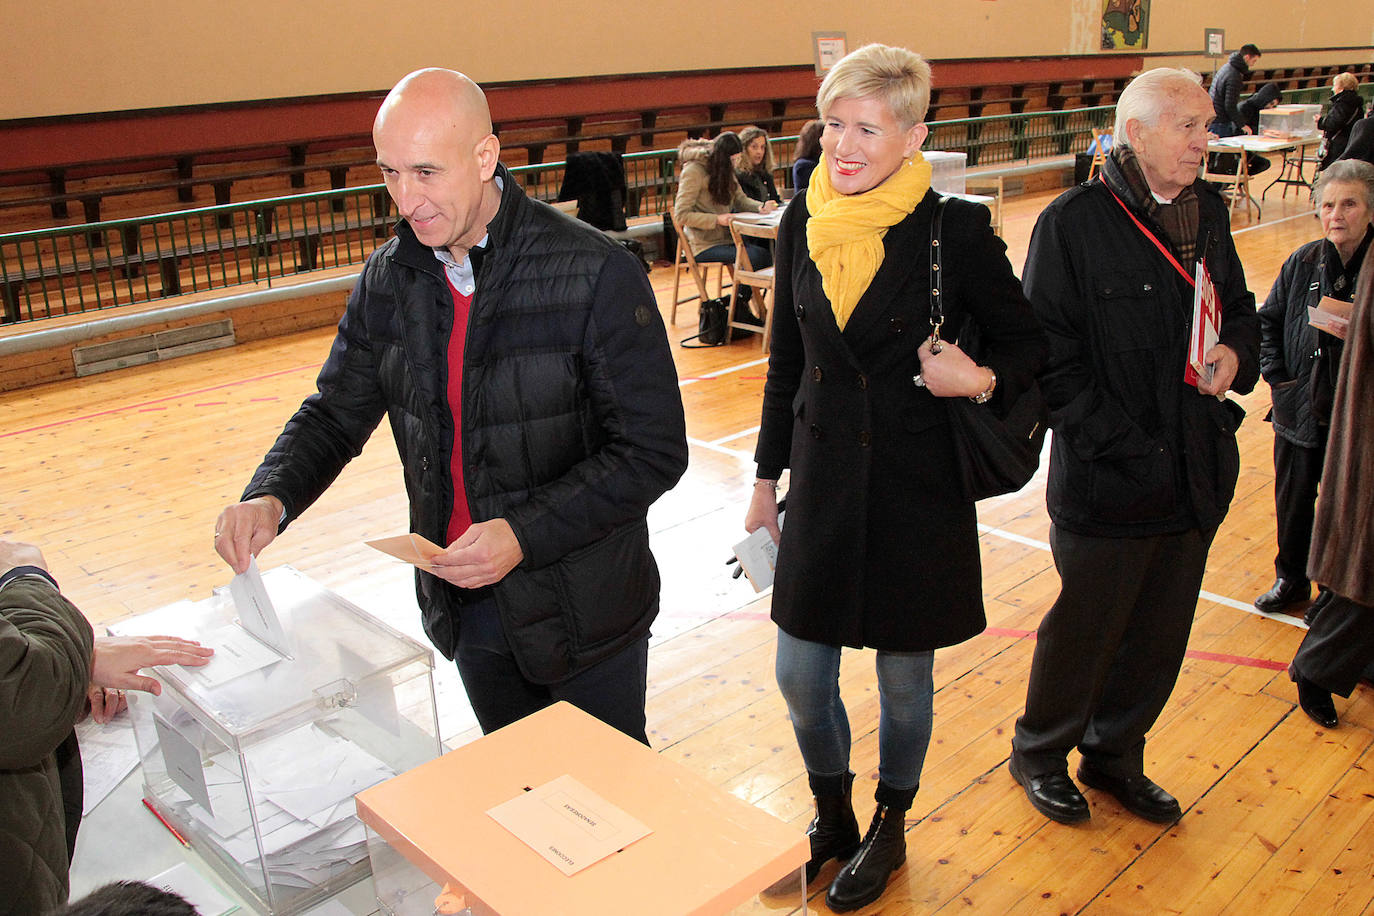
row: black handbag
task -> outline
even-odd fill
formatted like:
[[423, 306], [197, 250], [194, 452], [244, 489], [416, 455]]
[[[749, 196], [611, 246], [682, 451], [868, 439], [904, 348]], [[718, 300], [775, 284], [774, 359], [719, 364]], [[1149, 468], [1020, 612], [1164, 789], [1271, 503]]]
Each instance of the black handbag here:
[[686, 348], [714, 347], [723, 345], [726, 341], [726, 333], [729, 311], [729, 301], [728, 296], [701, 300], [699, 311], [699, 332], [682, 340], [679, 345]]
[[[1016, 491], [1022, 488], [1036, 472], [1047, 432], [1048, 408], [1038, 382], [1034, 382], [1009, 403], [1003, 403], [1000, 414], [987, 403], [980, 404], [967, 397], [944, 398], [949, 410], [951, 435], [956, 455], [962, 490], [967, 499], [976, 500]], [[941, 243], [942, 218], [947, 198], [942, 197], [937, 201], [932, 219], [930, 262], [932, 349], [939, 353], [940, 334], [944, 321], [941, 299], [942, 270]], [[979, 328], [970, 314], [959, 330], [955, 343], [977, 363], [982, 352]]]

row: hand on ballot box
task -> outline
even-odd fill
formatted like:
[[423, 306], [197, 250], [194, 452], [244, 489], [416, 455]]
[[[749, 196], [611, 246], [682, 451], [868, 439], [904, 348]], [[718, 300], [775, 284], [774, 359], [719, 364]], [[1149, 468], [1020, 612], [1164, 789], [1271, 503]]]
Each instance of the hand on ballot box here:
[[144, 637], [99, 637], [95, 639], [91, 681], [88, 694], [91, 704], [91, 716], [98, 724], [105, 724], [127, 706], [126, 690], [139, 690], [159, 695], [162, 687], [157, 680], [139, 673], [142, 668], [163, 665], [203, 666], [209, 662], [214, 650], [197, 642], [170, 636]]

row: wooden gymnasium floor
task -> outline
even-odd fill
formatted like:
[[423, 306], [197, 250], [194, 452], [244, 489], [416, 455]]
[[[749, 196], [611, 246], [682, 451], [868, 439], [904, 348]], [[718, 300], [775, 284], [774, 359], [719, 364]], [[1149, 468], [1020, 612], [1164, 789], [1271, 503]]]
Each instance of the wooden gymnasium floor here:
[[[937, 653], [934, 738], [908, 828], [909, 859], [871, 913], [1374, 913], [1374, 778], [1371, 774], [1374, 695], [1366, 686], [1338, 705], [1341, 727], [1323, 732], [1300, 712], [1284, 670], [1302, 636], [1300, 620], [1258, 615], [1249, 603], [1273, 581], [1274, 529], [1269, 394], [1263, 384], [1242, 402], [1249, 416], [1240, 433], [1243, 468], [1234, 504], [1212, 551], [1186, 665], [1147, 747], [1147, 771], [1179, 797], [1186, 815], [1165, 829], [1128, 815], [1111, 798], [1089, 790], [1093, 819], [1080, 827], [1061, 826], [1036, 815], [1006, 771], [1012, 725], [1022, 706], [1035, 629], [1058, 590], [1047, 541], [1042, 472], [1023, 492], [980, 504], [989, 630], [965, 644]], [[235, 497], [288, 415], [311, 387], [332, 334], [315, 332], [0, 396], [0, 456], [5, 494], [0, 536], [38, 542], [67, 593], [99, 624], [208, 591], [230, 577], [211, 549], [217, 509]], [[664, 573], [663, 610], [651, 650], [649, 720], [654, 747], [738, 795], [803, 828], [811, 809], [802, 767], [772, 674], [773, 633], [767, 602], [723, 565], [741, 529], [765, 366], [756, 338], [715, 350], [675, 350], [692, 447], [687, 476], [650, 513], [656, 551]], [[403, 532], [407, 517], [395, 450], [385, 426], [324, 498], [262, 557], [265, 567], [288, 563], [419, 636], [408, 569], [361, 545], [363, 538]], [[1319, 233], [1304, 195], [1266, 203], [1263, 220], [1238, 214], [1233, 225], [1252, 288], [1263, 298], [1287, 252]], [[870, 652], [850, 651], [844, 660], [843, 691], [852, 717], [859, 817], [866, 825], [876, 773], [877, 696]], [[450, 664], [438, 665], [443, 736], [452, 746], [477, 734]], [[1036, 216], [1052, 193], [1009, 200], [1005, 233], [1018, 270]], [[689, 304], [670, 332], [674, 339], [691, 334], [696, 312]], [[669, 270], [652, 276], [662, 302], [672, 290]], [[810, 906], [824, 914], [823, 883], [817, 883]]]

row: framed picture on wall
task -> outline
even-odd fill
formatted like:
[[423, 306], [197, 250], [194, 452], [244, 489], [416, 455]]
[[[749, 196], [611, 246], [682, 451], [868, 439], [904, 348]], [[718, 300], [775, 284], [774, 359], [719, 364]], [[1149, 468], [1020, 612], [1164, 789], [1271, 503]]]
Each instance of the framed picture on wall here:
[[1103, 10], [1101, 20], [1101, 50], [1128, 50], [1139, 51], [1148, 48], [1148, 25], [1151, 0], [1103, 0]]
[[847, 52], [847, 38], [845, 32], [828, 31], [824, 32], [813, 32], [813, 46], [816, 74], [823, 77]]

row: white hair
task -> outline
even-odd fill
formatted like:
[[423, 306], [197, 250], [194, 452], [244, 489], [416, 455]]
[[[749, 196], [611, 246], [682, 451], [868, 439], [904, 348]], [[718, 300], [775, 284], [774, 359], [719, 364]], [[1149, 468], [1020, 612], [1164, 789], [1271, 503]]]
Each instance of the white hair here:
[[1187, 69], [1165, 68], [1156, 68], [1144, 72], [1134, 78], [1124, 90], [1118, 100], [1114, 130], [1114, 143], [1130, 146], [1126, 126], [1128, 121], [1134, 120], [1143, 125], [1154, 126], [1168, 108], [1180, 99], [1201, 86], [1201, 77], [1197, 73]]

